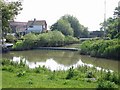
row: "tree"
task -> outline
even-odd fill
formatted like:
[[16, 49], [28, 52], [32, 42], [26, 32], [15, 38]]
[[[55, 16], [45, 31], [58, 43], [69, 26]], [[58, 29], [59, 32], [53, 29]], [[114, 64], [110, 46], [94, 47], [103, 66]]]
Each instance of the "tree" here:
[[52, 31], [53, 30], [56, 30], [61, 31], [66, 37], [68, 35], [73, 36], [74, 33], [72, 27], [71, 29], [71, 25], [65, 20], [61, 19], [59, 19], [56, 23], [51, 26]]
[[[120, 16], [119, 18], [120, 14], [120, 7], [116, 7], [113, 15], [114, 15], [114, 16], [107, 19], [106, 24], [107, 22], [106, 29], [106, 36], [110, 37], [112, 39], [116, 38], [120, 38]], [[101, 28], [101, 31], [104, 27], [104, 22], [99, 25], [103, 26]]]
[[89, 37], [89, 32], [87, 27], [83, 27], [84, 29], [82, 33], [83, 37]]
[[[66, 31], [70, 33], [70, 36], [73, 32], [74, 35], [73, 36], [78, 38], [84, 36], [83, 31], [85, 33], [87, 30], [86, 31], [87, 28], [80, 24], [77, 18], [70, 15], [65, 15], [61, 17], [56, 23], [52, 25], [50, 29], [53, 30], [57, 29], [63, 32], [63, 31], [66, 32]], [[66, 29], [67, 27], [67, 31]], [[84, 31], [85, 29], [85, 32]]]
[[9, 31], [10, 33], [9, 22], [10, 20], [14, 20], [16, 15], [17, 15], [21, 12], [18, 12], [22, 10], [22, 6], [21, 8], [22, 4], [21, 1], [11, 2], [6, 2], [2, 0], [0, 0], [0, 10], [2, 17], [1, 16], [2, 20], [2, 32], [3, 38]]
[[61, 19], [66, 20], [68, 21], [73, 29], [74, 33], [74, 37], [81, 37], [82, 33], [82, 29], [81, 26], [82, 26], [79, 22], [77, 18], [70, 15], [65, 15], [61, 17]]

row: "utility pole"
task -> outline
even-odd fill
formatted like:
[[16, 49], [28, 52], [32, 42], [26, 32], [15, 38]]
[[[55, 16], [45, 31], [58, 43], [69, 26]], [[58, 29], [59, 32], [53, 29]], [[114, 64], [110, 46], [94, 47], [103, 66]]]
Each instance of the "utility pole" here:
[[104, 0], [104, 40], [106, 37], [106, 0]]

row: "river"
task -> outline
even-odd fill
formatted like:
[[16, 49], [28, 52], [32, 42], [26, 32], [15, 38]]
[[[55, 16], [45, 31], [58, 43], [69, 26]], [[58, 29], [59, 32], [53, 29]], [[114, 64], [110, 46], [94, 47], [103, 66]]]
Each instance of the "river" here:
[[[43, 64], [44, 65], [46, 61], [50, 66], [51, 63], [51, 66], [60, 65], [59, 67], [59, 68], [63, 68], [61, 67], [60, 66], [69, 67], [73, 65], [78, 65], [78, 63], [85, 63], [91, 65], [93, 65], [97, 67], [101, 67], [105, 69], [109, 69], [114, 71], [118, 71], [118, 63], [120, 63], [120, 61], [112, 60], [109, 59], [95, 58], [85, 55], [80, 55], [78, 51], [69, 51], [53, 50], [29, 50], [25, 51], [11, 51], [2, 55], [3, 58], [14, 59], [16, 58], [14, 57], [19, 57], [23, 58], [29, 62], [39, 62], [39, 64]], [[54, 68], [53, 66], [52, 68]]]

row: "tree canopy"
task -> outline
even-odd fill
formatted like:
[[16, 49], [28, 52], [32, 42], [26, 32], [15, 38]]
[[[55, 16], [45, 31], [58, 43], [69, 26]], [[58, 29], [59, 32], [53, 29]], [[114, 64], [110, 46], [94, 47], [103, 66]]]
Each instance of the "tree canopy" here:
[[22, 6], [21, 8], [22, 4], [21, 1], [11, 2], [6, 2], [2, 0], [0, 0], [0, 8], [2, 23], [2, 32], [3, 36], [10, 31], [9, 25], [9, 21], [12, 20], [14, 20], [16, 15], [17, 15], [21, 12], [18, 12], [22, 10]]
[[52, 25], [50, 29], [53, 30], [57, 30], [61, 31], [64, 35], [72, 35], [70, 36], [74, 35], [72, 36], [79, 38], [80, 37], [84, 37], [86, 35], [87, 37], [88, 32], [87, 27], [85, 27], [79, 23], [78, 19], [77, 18], [70, 15], [65, 15], [61, 17], [57, 22]]
[[[114, 12], [113, 17], [108, 18], [106, 22], [106, 36], [111, 38], [112, 39], [116, 38], [120, 38], [120, 6], [116, 7]], [[102, 25], [101, 29], [102, 31], [104, 27], [104, 23], [105, 22], [101, 23], [101, 27]]]
[[56, 30], [61, 31], [64, 35], [68, 36], [67, 35], [73, 36], [74, 34], [73, 29], [71, 27], [70, 23], [68, 23], [68, 21], [61, 19], [57, 21], [51, 28], [52, 30]]

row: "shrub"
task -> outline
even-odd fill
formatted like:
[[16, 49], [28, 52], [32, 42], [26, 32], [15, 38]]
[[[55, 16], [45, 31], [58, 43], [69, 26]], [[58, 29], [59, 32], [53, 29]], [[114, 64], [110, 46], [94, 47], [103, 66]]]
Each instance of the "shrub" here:
[[0, 63], [4, 66], [5, 65], [10, 65], [10, 60], [4, 58], [3, 60], [2, 58], [2, 63]]
[[117, 87], [114, 82], [106, 81], [100, 81], [97, 86], [97, 90], [107, 89], [110, 90], [108, 89], [113, 90], [117, 90], [114, 88], [118, 88]]
[[91, 55], [92, 56], [97, 57], [101, 57], [110, 58], [119, 59], [120, 57], [118, 54], [120, 53], [120, 45], [118, 44], [118, 40], [116, 39], [112, 40], [94, 40], [90, 41], [92, 40], [84, 41], [80, 47], [81, 49], [80, 53], [83, 54]]
[[22, 71], [22, 70], [18, 72], [17, 75], [19, 77], [24, 76], [26, 72], [27, 71]]
[[49, 31], [48, 33], [36, 34], [32, 33], [26, 34], [22, 39], [24, 40], [18, 40], [14, 46], [13, 45], [13, 49], [18, 50], [32, 49], [34, 47], [56, 47], [63, 46], [67, 44], [71, 44], [79, 42], [79, 40], [78, 39], [71, 36], [66, 36], [66, 37], [59, 31]]
[[9, 65], [7, 66], [2, 66], [2, 70], [9, 71], [9, 72], [13, 72], [14, 71], [14, 67]]
[[6, 35], [5, 39], [6, 37], [6, 42], [13, 43], [18, 40], [17, 39], [15, 36], [11, 35]]
[[105, 49], [104, 52], [105, 57], [109, 58], [113, 58], [113, 57], [117, 59], [119, 59], [120, 57], [119, 52], [120, 54], [120, 45], [113, 45], [115, 46], [110, 46]]
[[13, 46], [12, 48], [16, 50], [23, 50], [24, 49], [23, 45], [23, 41], [22, 40], [18, 40]]
[[71, 67], [68, 72], [66, 79], [69, 79], [73, 78], [74, 74], [74, 70], [73, 67]]
[[65, 39], [65, 44], [71, 44], [78, 43], [80, 41], [76, 38], [71, 36], [66, 36]]
[[87, 72], [86, 77], [89, 78], [94, 78], [95, 76], [93, 72]]

